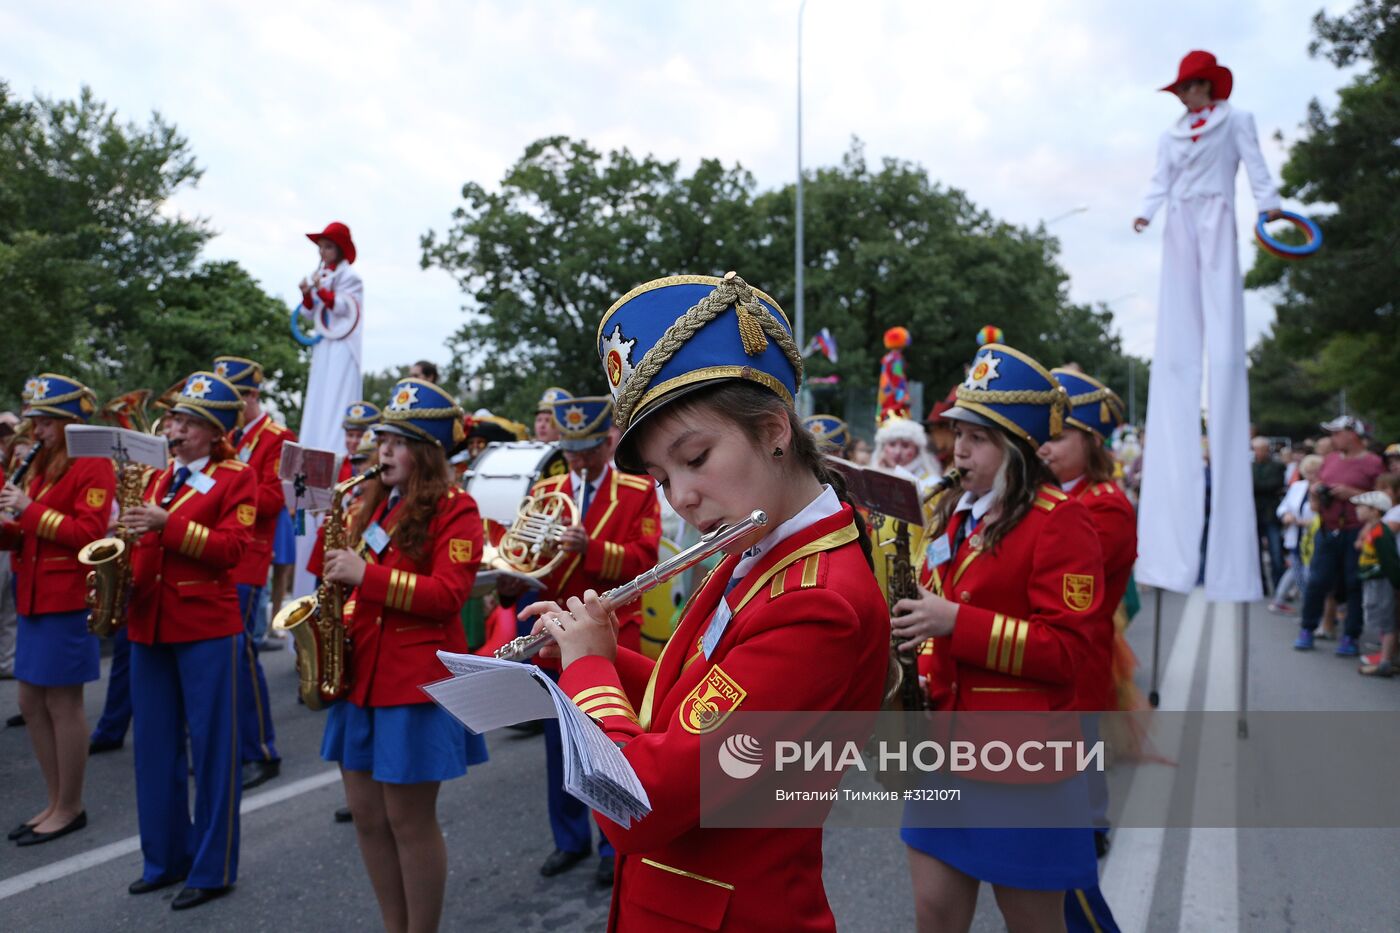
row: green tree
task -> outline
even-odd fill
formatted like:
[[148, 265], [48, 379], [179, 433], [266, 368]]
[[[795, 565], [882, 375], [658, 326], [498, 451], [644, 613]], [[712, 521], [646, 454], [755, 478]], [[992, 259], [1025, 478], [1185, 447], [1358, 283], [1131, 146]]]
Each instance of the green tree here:
[[1346, 390], [1348, 404], [1390, 436], [1400, 433], [1400, 397], [1395, 393], [1394, 376], [1400, 369], [1400, 202], [1400, 122], [1400, 6], [1390, 0], [1364, 0], [1336, 18], [1317, 13], [1310, 53], [1324, 56], [1341, 68], [1363, 61], [1371, 66], [1340, 91], [1337, 108], [1329, 113], [1315, 100], [1310, 103], [1302, 137], [1292, 147], [1282, 173], [1283, 193], [1320, 209], [1314, 218], [1324, 231], [1324, 248], [1306, 261], [1284, 262], [1262, 251], [1246, 282], [1249, 287], [1277, 287], [1279, 296], [1274, 337], [1261, 345], [1254, 362], [1280, 372], [1292, 359], [1310, 397], [1320, 397]]
[[181, 217], [168, 210], [167, 201], [179, 188], [197, 183], [200, 173], [186, 139], [156, 113], [147, 124], [124, 123], [86, 87], [76, 101], [20, 101], [0, 82], [0, 295], [0, 331], [5, 334], [7, 376], [0, 388], [0, 405], [15, 406], [24, 374], [50, 369], [78, 377], [104, 397], [141, 386], [159, 391], [188, 372], [212, 365], [212, 355], [227, 353], [258, 359], [269, 374], [273, 399], [296, 420], [306, 371], [305, 359], [286, 332], [286, 310], [234, 262], [202, 263], [198, 253], [212, 235], [203, 220]]

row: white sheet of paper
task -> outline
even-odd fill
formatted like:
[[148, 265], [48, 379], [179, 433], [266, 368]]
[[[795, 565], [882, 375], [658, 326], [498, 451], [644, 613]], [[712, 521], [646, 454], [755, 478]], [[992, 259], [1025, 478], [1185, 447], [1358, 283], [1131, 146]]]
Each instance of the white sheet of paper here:
[[456, 676], [421, 687], [431, 698], [473, 732], [482, 733], [506, 726], [537, 719], [553, 719], [557, 715], [552, 697], [523, 665], [514, 670], [497, 669], [477, 672], [468, 676]]
[[123, 456], [131, 462], [163, 470], [169, 462], [168, 444], [165, 437], [114, 427], [90, 425], [69, 425], [64, 428], [68, 457], [98, 457], [106, 459], [118, 459]]

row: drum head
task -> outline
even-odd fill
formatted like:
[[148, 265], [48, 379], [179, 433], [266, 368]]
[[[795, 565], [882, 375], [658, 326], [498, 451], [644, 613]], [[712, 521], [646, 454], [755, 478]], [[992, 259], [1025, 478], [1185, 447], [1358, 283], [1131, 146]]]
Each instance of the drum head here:
[[464, 487], [476, 502], [481, 516], [508, 527], [515, 519], [518, 507], [538, 478], [562, 474], [567, 468], [561, 451], [553, 444], [532, 441], [491, 443], [478, 457], [464, 476]]

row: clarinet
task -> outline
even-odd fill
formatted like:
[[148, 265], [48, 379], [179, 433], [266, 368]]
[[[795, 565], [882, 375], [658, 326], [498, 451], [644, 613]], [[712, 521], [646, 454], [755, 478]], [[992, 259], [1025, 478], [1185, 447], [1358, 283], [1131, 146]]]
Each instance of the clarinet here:
[[[42, 441], [36, 440], [33, 446], [8, 477], [7, 484], [19, 485], [25, 477], [30, 466], [42, 447]], [[7, 514], [11, 520], [17, 517], [17, 513], [7, 509]]]

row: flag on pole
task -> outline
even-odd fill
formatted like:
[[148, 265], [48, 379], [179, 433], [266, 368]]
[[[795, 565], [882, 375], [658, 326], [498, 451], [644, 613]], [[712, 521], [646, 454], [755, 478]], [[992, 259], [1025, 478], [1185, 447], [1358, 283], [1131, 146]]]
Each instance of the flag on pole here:
[[811, 339], [803, 351], [803, 357], [809, 356], [816, 352], [820, 352], [832, 363], [837, 363], [837, 345], [834, 336], [830, 333], [829, 329], [824, 327], [819, 330]]

